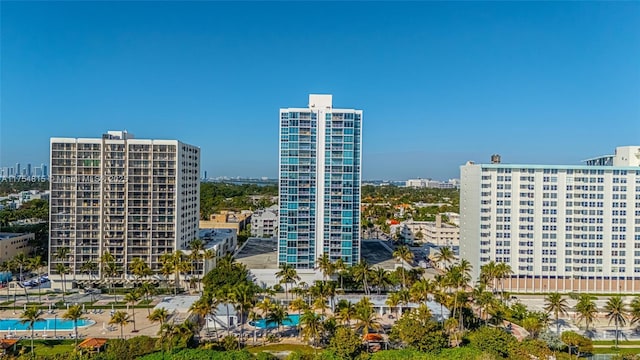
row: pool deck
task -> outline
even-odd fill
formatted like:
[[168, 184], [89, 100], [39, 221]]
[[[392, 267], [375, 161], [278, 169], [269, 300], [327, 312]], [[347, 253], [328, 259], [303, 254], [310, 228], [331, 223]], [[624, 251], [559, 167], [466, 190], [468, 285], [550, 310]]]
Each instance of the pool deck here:
[[[116, 325], [108, 325], [111, 316], [109, 310], [103, 310], [103, 314], [96, 314], [88, 313], [83, 317], [96, 323], [87, 327], [78, 327], [79, 338], [97, 337], [108, 338], [120, 338], [120, 327]], [[158, 323], [153, 324], [147, 318], [147, 309], [135, 309], [137, 333], [133, 333], [133, 324], [129, 324], [124, 327], [124, 337], [128, 338], [143, 335], [152, 336], [156, 337], [160, 326]], [[41, 331], [35, 331], [35, 339], [50, 339], [54, 337], [54, 330], [51, 329], [45, 332]], [[0, 311], [0, 318], [6, 319], [9, 318], [19, 318], [22, 311], [19, 310], [15, 313], [11, 310]], [[73, 337], [74, 330], [60, 330], [56, 332], [58, 337], [71, 338]], [[43, 318], [55, 319], [56, 314], [59, 320], [66, 311], [58, 310], [54, 314], [44, 313]], [[17, 331], [17, 336], [31, 336], [31, 330], [26, 331]], [[9, 331], [0, 331], [3, 337], [9, 335]]]

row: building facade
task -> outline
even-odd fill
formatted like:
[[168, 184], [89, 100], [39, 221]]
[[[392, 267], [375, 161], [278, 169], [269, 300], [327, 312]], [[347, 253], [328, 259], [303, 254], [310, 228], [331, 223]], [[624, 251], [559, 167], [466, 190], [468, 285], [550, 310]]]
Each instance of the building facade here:
[[503, 262], [511, 266], [514, 275], [505, 282], [505, 289], [511, 291], [554, 292], [640, 292], [640, 163], [640, 146], [616, 149], [621, 153], [620, 160], [603, 165], [604, 161], [588, 160], [589, 165], [532, 165], [480, 164], [468, 163], [461, 167], [460, 231], [461, 257], [471, 261], [476, 279], [482, 265], [490, 261]]
[[332, 108], [332, 95], [310, 95], [308, 107], [280, 109], [279, 188], [278, 264], [288, 263], [299, 269], [314, 269], [318, 258], [326, 253], [333, 262], [340, 258], [350, 266], [360, 261], [360, 230], [361, 140], [362, 110]]
[[442, 222], [442, 217], [440, 214], [436, 216], [436, 221], [415, 221], [411, 219], [390, 226], [390, 234], [399, 234], [406, 242], [410, 243], [414, 241], [420, 241], [439, 246], [457, 247], [459, 244], [459, 227]]
[[22, 253], [28, 256], [32, 249], [29, 243], [35, 239], [35, 233], [6, 233], [2, 232], [0, 235], [0, 262], [11, 261], [17, 254]]
[[238, 233], [246, 228], [247, 225], [250, 224], [252, 212], [248, 210], [243, 210], [239, 212], [224, 210], [216, 214], [211, 214], [209, 220], [200, 220], [200, 228], [205, 229], [234, 229]]
[[[160, 269], [159, 259], [161, 255], [187, 248], [190, 242], [198, 236], [199, 204], [200, 148], [172, 140], [135, 139], [132, 134], [120, 131], [111, 131], [99, 138], [52, 138], [50, 142], [51, 149], [50, 170], [50, 208], [49, 273], [56, 275], [56, 265], [62, 262], [69, 270], [68, 279], [88, 279], [87, 264], [100, 264], [101, 257], [108, 251], [115, 259], [124, 278], [129, 274], [128, 264], [136, 257], [148, 263], [153, 271]], [[62, 259], [55, 257], [61, 248], [69, 248], [69, 255]], [[101, 277], [102, 266], [97, 266], [97, 272]]]
[[277, 236], [278, 222], [278, 205], [274, 205], [270, 207], [265, 209], [260, 209], [256, 211], [252, 214], [251, 221], [251, 235], [255, 237], [269, 237], [269, 238]]

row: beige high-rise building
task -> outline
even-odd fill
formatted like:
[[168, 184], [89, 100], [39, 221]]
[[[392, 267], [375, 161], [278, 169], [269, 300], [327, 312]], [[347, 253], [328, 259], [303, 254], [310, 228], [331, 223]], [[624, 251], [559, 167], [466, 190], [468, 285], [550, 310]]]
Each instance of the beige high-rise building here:
[[[199, 204], [200, 148], [173, 140], [135, 139], [133, 135], [124, 131], [110, 131], [99, 138], [52, 138], [50, 142], [50, 209], [49, 272], [56, 281], [56, 265], [62, 263], [70, 269], [66, 279], [95, 279], [100, 277], [100, 259], [107, 251], [114, 256], [123, 278], [128, 278], [130, 274], [129, 265], [134, 258], [139, 258], [148, 263], [154, 272], [160, 268], [159, 257], [164, 254], [187, 248], [190, 242], [198, 236]], [[69, 255], [61, 260], [55, 256], [61, 248], [69, 248]]]

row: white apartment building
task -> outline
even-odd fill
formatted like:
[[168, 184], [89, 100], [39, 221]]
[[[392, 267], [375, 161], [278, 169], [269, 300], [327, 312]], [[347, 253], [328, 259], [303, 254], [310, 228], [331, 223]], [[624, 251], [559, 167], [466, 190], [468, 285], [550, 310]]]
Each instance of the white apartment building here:
[[[149, 264], [154, 272], [160, 268], [159, 257], [164, 254], [187, 248], [190, 242], [198, 236], [199, 204], [200, 148], [172, 140], [160, 140], [138, 139], [125, 131], [111, 131], [99, 138], [51, 138], [50, 143], [50, 206], [49, 273], [56, 275], [56, 265], [61, 262], [70, 270], [67, 279], [89, 279], [89, 274], [84, 269], [91, 263], [100, 264], [101, 257], [107, 252], [114, 256], [124, 279], [129, 274], [128, 265], [135, 258], [140, 258]], [[54, 256], [60, 248], [69, 248], [69, 257], [59, 259]]]
[[459, 227], [442, 222], [442, 215], [436, 215], [436, 221], [415, 221], [411, 219], [404, 221], [399, 224], [390, 226], [390, 231], [392, 235], [399, 231], [401, 236], [408, 242], [421, 241], [438, 246], [443, 246], [454, 247], [459, 245]]
[[448, 189], [455, 189], [460, 187], [460, 183], [459, 179], [450, 179], [446, 181], [438, 181], [430, 179], [422, 179], [410, 179], [405, 182], [405, 187], [418, 188], [425, 188]]
[[273, 237], [277, 236], [278, 220], [278, 205], [274, 205], [268, 208], [256, 210], [252, 215], [251, 220], [251, 235], [255, 237]]
[[616, 148], [616, 154], [587, 160], [587, 165], [556, 165], [476, 164], [470, 162], [461, 167], [460, 233], [461, 257], [470, 261], [473, 266], [473, 275], [476, 280], [481, 266], [492, 260], [509, 264], [514, 274], [505, 284], [505, 290], [523, 292], [591, 292], [628, 293], [640, 291], [640, 145]]
[[347, 266], [360, 262], [360, 228], [361, 142], [362, 110], [333, 108], [332, 95], [317, 95], [311, 94], [308, 107], [280, 109], [279, 188], [278, 264], [288, 263], [299, 269], [313, 270], [319, 257], [326, 253], [333, 262], [341, 257]]

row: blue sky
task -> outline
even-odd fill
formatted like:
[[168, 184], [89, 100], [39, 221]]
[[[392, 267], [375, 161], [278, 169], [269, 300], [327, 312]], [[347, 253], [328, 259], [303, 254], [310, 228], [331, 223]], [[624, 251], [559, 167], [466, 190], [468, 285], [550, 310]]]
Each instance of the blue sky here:
[[308, 93], [333, 93], [335, 106], [364, 109], [363, 177], [368, 179], [445, 178], [458, 177], [460, 165], [469, 160], [488, 162], [491, 153], [500, 153], [505, 163], [576, 163], [588, 157], [612, 152], [617, 145], [640, 144], [640, 2], [454, 2], [450, 3], [314, 2], [186, 2], [0, 2], [1, 52], [0, 165], [47, 162], [49, 137], [96, 137], [108, 130], [126, 129], [141, 138], [175, 138], [202, 147], [202, 167], [211, 176], [277, 176], [278, 108], [306, 106]]

